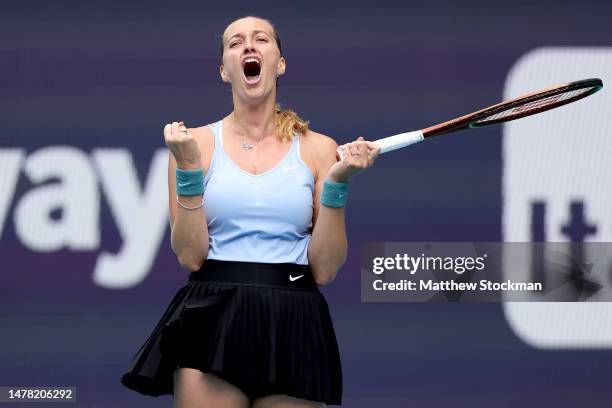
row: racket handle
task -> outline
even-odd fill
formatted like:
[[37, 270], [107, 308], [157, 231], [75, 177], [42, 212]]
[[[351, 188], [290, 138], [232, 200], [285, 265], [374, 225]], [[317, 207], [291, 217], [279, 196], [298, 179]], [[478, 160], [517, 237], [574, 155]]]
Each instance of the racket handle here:
[[[422, 130], [418, 130], [416, 131], [408, 132], [395, 135], [374, 141], [374, 143], [378, 144], [381, 148], [380, 154], [381, 154], [404, 147], [424, 140], [424, 138]], [[338, 161], [342, 161], [344, 158], [344, 154], [340, 148], [337, 151], [336, 157]]]
[[381, 146], [381, 154], [407, 146], [424, 140], [424, 136], [421, 130], [403, 133], [385, 138], [374, 141]]

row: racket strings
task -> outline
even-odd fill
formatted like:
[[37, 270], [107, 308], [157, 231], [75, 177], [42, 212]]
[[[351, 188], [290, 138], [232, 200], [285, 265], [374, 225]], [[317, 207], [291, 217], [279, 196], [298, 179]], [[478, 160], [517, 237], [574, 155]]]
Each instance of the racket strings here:
[[556, 104], [576, 97], [592, 90], [592, 87], [586, 87], [550, 96], [515, 106], [492, 115], [477, 121], [478, 124], [484, 124], [488, 122], [504, 120], [509, 120], [514, 116], [520, 115], [525, 116], [531, 111], [538, 111], [549, 105]]

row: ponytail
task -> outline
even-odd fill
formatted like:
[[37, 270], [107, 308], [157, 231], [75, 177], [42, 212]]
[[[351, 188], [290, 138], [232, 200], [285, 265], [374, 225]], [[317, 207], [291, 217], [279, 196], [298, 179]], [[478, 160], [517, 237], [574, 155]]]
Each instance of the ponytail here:
[[309, 128], [309, 122], [300, 118], [296, 112], [288, 108], [282, 109], [280, 105], [276, 103], [275, 107], [276, 115], [276, 123], [279, 137], [284, 141], [289, 141], [293, 139], [295, 134], [299, 134], [306, 135]]

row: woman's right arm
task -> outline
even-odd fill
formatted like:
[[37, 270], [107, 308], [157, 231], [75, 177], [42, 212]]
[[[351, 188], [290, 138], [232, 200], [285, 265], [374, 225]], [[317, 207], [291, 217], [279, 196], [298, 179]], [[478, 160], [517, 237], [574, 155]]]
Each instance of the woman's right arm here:
[[[176, 167], [185, 170], [202, 169], [201, 153], [197, 142], [191, 132], [179, 132], [185, 127], [174, 121], [172, 124], [167, 124], [164, 129], [164, 138], [170, 150], [168, 168], [169, 218], [171, 229], [171, 246], [181, 266], [192, 272], [198, 270], [207, 257], [209, 241], [206, 216], [203, 207], [193, 210], [186, 209], [178, 204], [176, 191]], [[177, 196], [181, 203], [187, 207], [198, 207], [202, 202], [202, 195], [194, 196]]]

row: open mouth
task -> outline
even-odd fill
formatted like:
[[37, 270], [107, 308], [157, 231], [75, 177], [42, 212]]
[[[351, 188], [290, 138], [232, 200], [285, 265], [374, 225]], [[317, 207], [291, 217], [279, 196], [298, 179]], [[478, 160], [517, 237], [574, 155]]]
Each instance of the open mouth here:
[[258, 82], [260, 78], [261, 68], [261, 64], [259, 60], [255, 58], [246, 58], [243, 63], [243, 72], [245, 76], [246, 82], [250, 84], [254, 84]]

